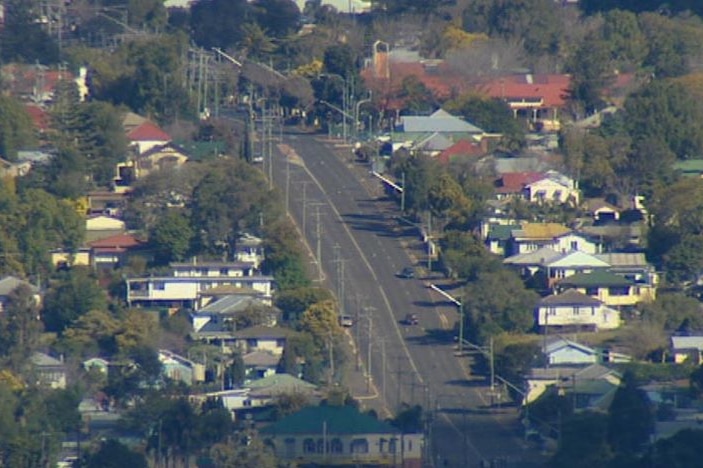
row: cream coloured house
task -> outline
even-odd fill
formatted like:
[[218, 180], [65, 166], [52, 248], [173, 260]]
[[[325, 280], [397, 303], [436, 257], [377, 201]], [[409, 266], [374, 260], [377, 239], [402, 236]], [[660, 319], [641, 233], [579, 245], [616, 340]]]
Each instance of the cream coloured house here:
[[622, 324], [620, 312], [605, 305], [602, 301], [584, 294], [574, 289], [570, 289], [561, 293], [543, 298], [538, 304], [535, 311], [537, 326], [543, 330], [573, 328], [595, 330], [612, 329], [617, 328]]

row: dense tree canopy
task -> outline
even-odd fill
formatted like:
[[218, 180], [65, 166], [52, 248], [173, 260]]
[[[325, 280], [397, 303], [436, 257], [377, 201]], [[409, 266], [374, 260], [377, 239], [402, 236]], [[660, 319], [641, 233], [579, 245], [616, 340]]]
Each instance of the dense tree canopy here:
[[466, 323], [465, 330], [469, 330], [469, 336], [479, 343], [485, 342], [487, 337], [503, 332], [526, 332], [534, 326], [534, 308], [537, 302], [538, 296], [535, 292], [525, 288], [519, 276], [507, 269], [500, 269], [495, 271], [479, 271], [475, 280], [468, 283], [465, 288], [462, 301]]

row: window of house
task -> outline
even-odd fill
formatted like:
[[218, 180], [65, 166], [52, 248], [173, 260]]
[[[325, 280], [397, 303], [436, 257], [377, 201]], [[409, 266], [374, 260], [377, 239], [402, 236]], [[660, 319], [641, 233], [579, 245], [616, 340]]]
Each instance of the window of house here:
[[306, 453], [315, 453], [316, 451], [316, 445], [315, 441], [311, 438], [306, 438], [303, 442], [303, 452]]
[[153, 289], [162, 291], [165, 290], [165, 283], [162, 281], [157, 281], [153, 283]]
[[285, 342], [286, 340], [282, 338], [276, 340], [276, 346], [279, 347], [283, 347], [285, 346]]
[[579, 307], [576, 307], [576, 306], [572, 308], [572, 312], [575, 316], [579, 315]]
[[317, 440], [316, 449], [317, 453], [325, 453], [324, 439], [319, 439]]
[[335, 438], [331, 440], [330, 444], [330, 448], [329, 452], [332, 453], [339, 454], [343, 453], [343, 445], [342, 441], [338, 438]]
[[612, 287], [608, 288], [609, 295], [612, 296], [625, 296], [629, 295], [630, 290], [630, 286], [625, 286], [623, 287]]
[[367, 439], [364, 438], [360, 439], [353, 439], [350, 446], [350, 453], [368, 453], [368, 443]]
[[208, 269], [206, 268], [197, 268], [196, 270], [199, 275], [206, 276], [208, 273]]
[[597, 296], [599, 291], [597, 287], [589, 287], [587, 288], [586, 289], [586, 295], [593, 296]]
[[537, 199], [541, 201], [542, 201], [546, 199], [546, 191], [544, 190], [540, 190], [535, 193], [536, 200]]
[[220, 268], [220, 275], [223, 276], [228, 276], [229, 274], [229, 269], [227, 268]]
[[384, 438], [380, 438], [379, 443], [379, 451], [380, 453], [384, 453], [385, 452], [387, 440]]
[[258, 345], [258, 340], [254, 338], [249, 338], [251, 339], [247, 339], [247, 346], [253, 348], [257, 347]]
[[553, 199], [556, 201], [560, 201], [562, 197], [562, 191], [560, 190], [555, 190], [553, 193]]
[[552, 307], [548, 309], [548, 315], [551, 316], [556, 316], [557, 314], [557, 312], [555, 308]]
[[397, 439], [395, 438], [393, 438], [389, 440], [389, 445], [388, 449], [389, 453], [396, 453], [397, 447]]
[[571, 250], [578, 250], [578, 241], [575, 240], [570, 242], [570, 246]]
[[408, 451], [412, 451], [412, 441], [411, 439], [407, 439], [407, 449]]
[[285, 454], [286, 458], [293, 458], [295, 455], [295, 439], [293, 438], [287, 438], [284, 440], [285, 448]]

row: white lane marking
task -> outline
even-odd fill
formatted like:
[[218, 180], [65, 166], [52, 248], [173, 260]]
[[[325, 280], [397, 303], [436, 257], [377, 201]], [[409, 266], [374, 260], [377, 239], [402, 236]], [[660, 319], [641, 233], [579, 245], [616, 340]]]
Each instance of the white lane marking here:
[[416, 374], [421, 384], [424, 384], [424, 380], [410, 354], [402, 333], [395, 318], [392, 313], [392, 308], [389, 300], [384, 290], [380, 286], [380, 282], [374, 270], [370, 264], [366, 256], [354, 237], [337, 209], [332, 202], [329, 196], [317, 179], [311, 172], [306, 164], [303, 168], [327, 199], [329, 207], [332, 209], [340, 224], [347, 233], [351, 241], [358, 253], [361, 259], [367, 267], [376, 283], [385, 305], [387, 311], [391, 317], [393, 325], [404, 352], [412, 368]]

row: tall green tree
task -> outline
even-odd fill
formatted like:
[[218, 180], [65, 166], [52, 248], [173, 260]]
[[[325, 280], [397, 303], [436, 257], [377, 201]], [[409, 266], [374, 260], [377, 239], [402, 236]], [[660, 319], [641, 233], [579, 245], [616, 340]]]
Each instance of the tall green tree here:
[[147, 468], [148, 464], [146, 458], [141, 454], [131, 450], [126, 446], [120, 442], [114, 439], [108, 439], [102, 443], [97, 451], [87, 456], [85, 464], [88, 468], [120, 468], [129, 466], [135, 468]]
[[22, 234], [18, 241], [23, 255], [23, 261], [28, 272], [47, 275], [50, 270], [48, 252], [53, 249], [63, 249], [74, 254], [82, 243], [85, 231], [85, 222], [68, 201], [58, 199], [43, 190], [31, 189], [21, 194], [21, 201], [20, 208], [24, 216], [22, 220]]
[[298, 26], [300, 15], [300, 11], [295, 3], [288, 0], [257, 0], [253, 2], [253, 6], [256, 10], [256, 19], [261, 28], [267, 31], [275, 37], [282, 38], [295, 31]]
[[232, 254], [237, 239], [241, 231], [257, 232], [262, 220], [274, 219], [275, 213], [274, 204], [275, 198], [270, 194], [260, 171], [240, 160], [227, 159], [215, 162], [194, 189], [192, 199], [192, 225], [198, 236], [196, 242], [199, 248], [206, 252]]
[[5, 159], [12, 161], [16, 160], [17, 154], [17, 150], [23, 147], [28, 147], [34, 144], [36, 139], [32, 130], [33, 126], [31, 119], [29, 115], [22, 104], [10, 96], [0, 96], [0, 154]]
[[36, 0], [7, 0], [4, 4], [4, 25], [0, 35], [0, 56], [4, 63], [15, 62], [33, 63], [38, 62], [47, 65], [57, 63], [59, 59], [59, 51], [57, 45], [42, 28], [39, 18], [39, 11], [40, 3]]
[[104, 291], [100, 288], [94, 275], [88, 268], [75, 267], [68, 271], [61, 273], [58, 278], [50, 285], [44, 300], [42, 318], [48, 331], [61, 332], [75, 320], [92, 310], [104, 310], [106, 306], [106, 299]]
[[171, 210], [158, 219], [149, 236], [149, 242], [155, 252], [155, 261], [159, 264], [167, 264], [172, 261], [180, 261], [184, 260], [191, 247], [194, 234], [189, 221], [185, 214], [179, 211]]
[[681, 84], [665, 80], [654, 80], [647, 86], [629, 96], [625, 103], [626, 127], [633, 140], [640, 140], [647, 139], [650, 143], [650, 147], [652, 141], [661, 141], [678, 159], [688, 159], [700, 154], [703, 149], [703, 132], [693, 123], [703, 118], [703, 109], [699, 103], [692, 99], [690, 94]]
[[252, 20], [255, 14], [247, 0], [204, 0], [194, 4], [191, 9], [191, 24], [192, 38], [197, 44], [206, 49], [217, 47], [226, 49], [240, 42], [242, 35], [241, 27]]
[[476, 279], [466, 284], [462, 297], [462, 301], [466, 323], [465, 330], [469, 330], [469, 336], [475, 341], [482, 343], [490, 336], [503, 332], [526, 332], [534, 326], [534, 310], [539, 296], [534, 292], [525, 288], [520, 278], [510, 270], [504, 269], [494, 271], [478, 272]]
[[611, 62], [611, 54], [609, 44], [605, 41], [596, 37], [586, 39], [573, 56], [569, 68], [573, 76], [570, 90], [571, 98], [582, 103], [585, 111], [590, 112], [598, 110], [603, 104], [602, 94], [605, 88], [611, 83], [614, 78]]
[[647, 443], [655, 427], [655, 419], [652, 404], [644, 390], [638, 388], [636, 380], [632, 374], [626, 372], [621, 385], [616, 392], [609, 410], [608, 429], [608, 440], [612, 448], [616, 453], [625, 454], [636, 454]]
[[567, 466], [575, 468], [586, 468], [596, 466], [607, 466], [613, 455], [607, 442], [606, 437], [608, 420], [606, 416], [591, 412], [585, 412], [573, 416], [563, 423], [560, 433], [561, 442], [557, 451], [547, 465], [554, 468]]
[[281, 290], [304, 287], [310, 285], [304, 262], [304, 254], [300, 245], [298, 236], [293, 225], [287, 220], [283, 219], [269, 224], [264, 230], [264, 237], [265, 259], [261, 269], [274, 275]]
[[2, 314], [0, 318], [0, 354], [10, 369], [18, 370], [25, 364], [31, 355], [38, 347], [40, 334], [44, 330], [39, 315], [39, 309], [38, 298], [28, 285], [22, 284], [10, 293]]
[[641, 29], [636, 15], [629, 11], [615, 9], [605, 13], [603, 16], [603, 38], [610, 49], [611, 53], [611, 58], [615, 63], [620, 64], [626, 67], [638, 67], [642, 62], [648, 51], [646, 38]]
[[464, 29], [470, 32], [482, 32], [512, 40], [517, 40], [523, 43], [526, 51], [535, 56], [546, 54], [553, 54], [559, 51], [559, 41], [563, 27], [557, 16], [558, 10], [554, 8], [554, 4], [548, 0], [475, 0], [464, 10], [462, 18]]

